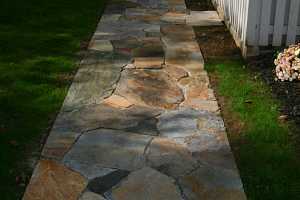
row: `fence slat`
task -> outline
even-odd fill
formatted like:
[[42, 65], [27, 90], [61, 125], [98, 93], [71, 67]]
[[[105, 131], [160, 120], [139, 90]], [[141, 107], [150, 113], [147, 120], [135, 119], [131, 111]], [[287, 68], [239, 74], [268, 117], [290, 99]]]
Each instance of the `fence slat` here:
[[282, 42], [283, 30], [284, 26], [285, 8], [286, 4], [286, 0], [278, 0], [277, 2], [276, 9], [274, 29], [273, 36], [273, 46], [281, 46]]
[[[270, 45], [277, 46], [286, 45], [294, 43], [298, 36], [300, 36], [300, 0], [212, 0], [217, 7], [217, 10], [220, 12], [238, 45], [243, 49], [247, 46], [246, 50], [251, 48], [251, 52], [257, 51], [259, 46], [266, 46]], [[273, 35], [272, 41], [270, 41], [270, 35]], [[283, 41], [284, 36], [286, 36], [286, 41]]]
[[248, 19], [246, 31], [247, 31], [247, 41], [248, 45], [255, 46], [257, 46], [259, 43], [259, 25], [260, 15], [261, 13], [259, 12], [261, 7], [261, 0], [249, 0], [249, 5], [248, 10], [249, 8], [248, 15]]
[[269, 29], [271, 14], [272, 4], [272, 0], [262, 0], [262, 10], [260, 26], [260, 37], [259, 44], [265, 46], [267, 46], [269, 41]]
[[295, 43], [297, 31], [298, 19], [299, 14], [300, 0], [291, 0], [290, 10], [289, 15], [288, 29], [287, 34], [287, 42], [286, 40], [287, 45], [289, 45]]

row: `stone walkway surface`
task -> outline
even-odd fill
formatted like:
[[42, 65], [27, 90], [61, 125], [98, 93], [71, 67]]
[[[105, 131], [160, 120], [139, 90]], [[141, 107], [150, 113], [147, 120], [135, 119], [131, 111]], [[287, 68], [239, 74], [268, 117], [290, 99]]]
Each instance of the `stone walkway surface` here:
[[42, 152], [42, 158], [37, 165], [23, 198], [25, 200], [195, 200], [217, 199], [232, 200], [246, 199], [243, 188], [227, 138], [223, 121], [219, 113], [219, 108], [204, 67], [204, 62], [192, 26], [197, 25], [217, 25], [221, 23], [214, 12], [187, 12], [184, 0], [135, 0], [129, 1], [119, 0], [110, 2], [107, 6], [90, 44], [88, 56], [83, 60]]

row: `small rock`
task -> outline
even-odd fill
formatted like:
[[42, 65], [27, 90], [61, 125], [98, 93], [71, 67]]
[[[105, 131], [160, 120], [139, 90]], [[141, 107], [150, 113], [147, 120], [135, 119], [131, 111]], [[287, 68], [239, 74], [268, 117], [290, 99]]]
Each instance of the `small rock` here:
[[280, 115], [278, 118], [279, 121], [283, 122], [287, 120], [288, 119], [288, 115]]

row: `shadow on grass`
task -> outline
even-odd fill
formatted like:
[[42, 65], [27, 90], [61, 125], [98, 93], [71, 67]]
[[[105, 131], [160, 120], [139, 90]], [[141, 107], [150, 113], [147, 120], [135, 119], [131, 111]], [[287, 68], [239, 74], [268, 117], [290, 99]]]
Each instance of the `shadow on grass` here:
[[94, 30], [101, 13], [105, 0], [96, 1], [62, 0], [43, 1], [37, 0], [24, 1], [18, 0], [1, 0], [0, 5], [0, 138], [0, 185], [1, 199], [19, 199], [31, 172], [31, 168], [26, 159], [28, 153], [39, 152], [41, 135], [45, 135], [65, 96], [73, 74], [76, 69], [76, 58], [75, 53], [79, 51], [83, 41], [87, 41]]

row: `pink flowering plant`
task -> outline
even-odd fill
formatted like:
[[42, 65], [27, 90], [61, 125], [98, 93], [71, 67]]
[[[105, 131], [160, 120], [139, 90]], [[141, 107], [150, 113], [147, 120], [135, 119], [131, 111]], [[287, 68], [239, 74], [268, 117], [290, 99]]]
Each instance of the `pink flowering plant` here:
[[276, 76], [275, 80], [286, 81], [300, 80], [300, 43], [298, 44], [289, 46], [289, 48], [285, 49], [283, 52], [279, 53], [277, 58], [276, 58], [274, 62], [276, 66], [275, 70]]

